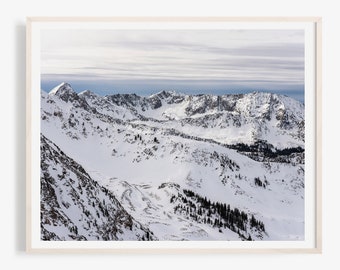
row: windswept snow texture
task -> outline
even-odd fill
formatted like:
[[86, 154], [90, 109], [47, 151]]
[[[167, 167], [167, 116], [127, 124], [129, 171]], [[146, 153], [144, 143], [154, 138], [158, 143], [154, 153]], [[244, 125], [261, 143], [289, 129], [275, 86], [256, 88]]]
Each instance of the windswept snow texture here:
[[212, 95], [186, 95], [168, 91], [163, 91], [148, 97], [141, 97], [135, 94], [99, 96], [88, 90], [77, 94], [68, 83], [63, 83], [48, 93], [41, 91], [41, 129], [42, 137], [41, 160], [41, 235], [44, 240], [270, 240], [304, 240], [304, 105], [286, 96], [257, 92], [248, 94], [216, 96]]

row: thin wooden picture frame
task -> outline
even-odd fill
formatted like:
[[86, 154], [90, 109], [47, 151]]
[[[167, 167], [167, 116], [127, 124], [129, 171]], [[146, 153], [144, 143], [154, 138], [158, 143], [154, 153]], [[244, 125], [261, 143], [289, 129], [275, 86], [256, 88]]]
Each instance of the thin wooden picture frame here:
[[[322, 253], [322, 121], [322, 32], [322, 19], [318, 17], [28, 17], [26, 27], [26, 251], [30, 253], [118, 253], [122, 254], [135, 253], [199, 253], [203, 254], [216, 253]], [[309, 75], [305, 77], [305, 85], [308, 84], [304, 91], [306, 103], [310, 110], [305, 112], [309, 115], [309, 126], [310, 140], [311, 150], [306, 151], [306, 167], [309, 167], [309, 176], [313, 179], [305, 184], [309, 192], [310, 201], [304, 200], [305, 205], [310, 202], [310, 212], [305, 211], [305, 219], [309, 213], [314, 213], [309, 220], [309, 224], [305, 224], [305, 238], [301, 241], [267, 241], [263, 244], [238, 246], [229, 245], [224, 241], [203, 241], [198, 241], [192, 246], [184, 244], [188, 241], [144, 241], [142, 245], [137, 241], [116, 241], [114, 246], [107, 243], [111, 241], [98, 241], [98, 244], [92, 244], [97, 241], [88, 241], [78, 245], [79, 241], [43, 241], [40, 237], [40, 227], [38, 228], [40, 213], [40, 178], [36, 176], [40, 175], [40, 141], [37, 137], [40, 133], [40, 92], [37, 86], [41, 87], [41, 37], [40, 33], [41, 29], [56, 29], [61, 28], [65, 30], [70, 26], [75, 29], [87, 27], [95, 29], [94, 25], [99, 24], [105, 29], [111, 28], [105, 24], [118, 24], [123, 26], [131, 24], [135, 25], [142, 24], [164, 24], [169, 29], [191, 24], [194, 28], [211, 24], [215, 27], [219, 24], [247, 24], [251, 30], [267, 24], [269, 29], [282, 29], [294, 27], [300, 29], [309, 29], [312, 34], [309, 40], [309, 55], [305, 51], [305, 57], [313, 55], [313, 59], [305, 59], [305, 66], [310, 65]], [[314, 90], [307, 93], [309, 88]]]

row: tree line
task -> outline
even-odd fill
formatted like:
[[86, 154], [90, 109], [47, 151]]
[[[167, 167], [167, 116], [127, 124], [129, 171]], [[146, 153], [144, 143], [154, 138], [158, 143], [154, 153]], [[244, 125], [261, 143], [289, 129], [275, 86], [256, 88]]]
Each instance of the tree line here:
[[236, 233], [244, 240], [252, 240], [250, 232], [247, 230], [255, 230], [259, 232], [265, 232], [265, 227], [263, 222], [256, 219], [253, 214], [251, 216], [235, 207], [233, 209], [229, 204], [218, 202], [214, 202], [206, 198], [201, 196], [190, 190], [184, 188], [183, 194], [173, 195], [170, 199], [170, 203], [177, 203], [174, 209], [174, 213], [179, 213], [188, 217], [199, 223], [207, 224], [218, 229], [221, 233], [223, 228], [227, 228]]

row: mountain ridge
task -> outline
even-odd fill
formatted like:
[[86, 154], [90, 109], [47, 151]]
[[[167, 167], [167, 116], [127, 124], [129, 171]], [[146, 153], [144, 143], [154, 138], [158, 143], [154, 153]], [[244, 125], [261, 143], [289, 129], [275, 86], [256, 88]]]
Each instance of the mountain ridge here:
[[[266, 141], [281, 149], [288, 147], [304, 147], [304, 105], [301, 103], [287, 96], [270, 93], [259, 92], [255, 92], [247, 94], [234, 94], [218, 96], [216, 95], [192, 95], [178, 94], [173, 91], [162, 91], [147, 97], [142, 97], [135, 94], [117, 94], [100, 96], [88, 90], [78, 94], [72, 89], [70, 85], [63, 83], [59, 90], [55, 88], [50, 92], [54, 95], [62, 90], [67, 86], [67, 91], [62, 92], [60, 98], [66, 102], [77, 102], [76, 106], [90, 107], [88, 109], [104, 113], [113, 112], [108, 115], [118, 118], [122, 118], [118, 114], [124, 115], [126, 119], [133, 120], [177, 121], [177, 125], [190, 125], [193, 127], [201, 127], [210, 122], [213, 127], [227, 128], [229, 126], [233, 126], [239, 129], [238, 140], [229, 140], [218, 139], [217, 141], [228, 144], [241, 143], [253, 144], [258, 140]], [[290, 138], [290, 145], [280, 145], [280, 141], [287, 141], [287, 137]], [[241, 126], [247, 126], [251, 131], [242, 130]], [[195, 135], [200, 134], [202, 130], [196, 129]], [[279, 138], [276, 142], [272, 142], [273, 137]], [[213, 139], [209, 134], [206, 139]], [[229, 135], [233, 137], [238, 137], [233, 134]]]

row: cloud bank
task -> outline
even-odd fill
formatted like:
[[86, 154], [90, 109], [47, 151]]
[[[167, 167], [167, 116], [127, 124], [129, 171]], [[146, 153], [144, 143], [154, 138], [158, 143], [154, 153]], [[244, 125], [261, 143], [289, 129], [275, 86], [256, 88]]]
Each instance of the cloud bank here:
[[300, 30], [49, 30], [41, 32], [41, 66], [42, 88], [51, 86], [55, 83], [62, 81], [68, 81], [80, 87], [88, 85], [102, 92], [140, 92], [168, 89], [196, 92], [204, 91], [259, 90], [295, 92], [304, 90], [304, 32]]

